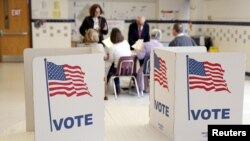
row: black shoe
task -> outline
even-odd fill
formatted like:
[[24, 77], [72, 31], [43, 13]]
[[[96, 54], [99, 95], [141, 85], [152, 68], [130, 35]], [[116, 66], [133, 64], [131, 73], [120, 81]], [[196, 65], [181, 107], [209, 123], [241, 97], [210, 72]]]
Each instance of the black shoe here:
[[123, 91], [129, 90], [129, 88], [122, 88]]
[[105, 95], [104, 100], [108, 100], [108, 97], [106, 96]]
[[120, 88], [116, 88], [117, 95], [118, 94], [120, 94], [121, 93], [121, 89]]

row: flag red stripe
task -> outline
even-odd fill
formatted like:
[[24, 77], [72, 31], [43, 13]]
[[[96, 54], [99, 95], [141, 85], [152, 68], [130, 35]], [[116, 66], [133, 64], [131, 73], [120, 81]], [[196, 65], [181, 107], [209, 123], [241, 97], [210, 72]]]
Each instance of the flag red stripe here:
[[156, 71], [154, 72], [156, 73], [154, 73], [156, 77], [165, 78], [166, 78], [165, 73], [160, 72]]
[[83, 83], [83, 80], [81, 79], [70, 79], [73, 81], [74, 83], [74, 81]]
[[[77, 93], [76, 92], [76, 91], [69, 93], [68, 93], [64, 91], [58, 91], [60, 92], [50, 93], [51, 98], [52, 97], [58, 95], [64, 95], [68, 97], [70, 97], [76, 94], [77, 96], [79, 94]], [[83, 93], [78, 93], [81, 95], [86, 95], [84, 94], [92, 95], [88, 92], [81, 92]]]
[[[71, 82], [66, 81], [66, 83], [60, 82], [56, 82], [52, 81], [53, 82], [49, 82], [49, 85], [71, 85], [73, 83]], [[48, 80], [50, 81], [52, 80]]]
[[155, 73], [160, 74], [158, 75], [163, 76], [167, 73], [166, 72], [159, 70], [155, 69]]
[[167, 83], [165, 83], [158, 79], [153, 79], [157, 82], [163, 87], [168, 89], [168, 87]]
[[78, 78], [84, 79], [85, 78], [81, 75], [76, 75], [66, 74], [66, 78], [71, 78], [69, 77]]
[[[58, 85], [67, 86], [68, 85], [72, 85], [72, 82], [62, 83], [64, 82], [49, 82], [49, 86]], [[74, 86], [86, 86], [86, 83], [74, 83]]]
[[204, 62], [204, 67], [207, 67], [219, 69], [222, 71], [224, 71], [221, 66], [212, 65], [205, 63]]
[[62, 66], [64, 66], [64, 68], [75, 69], [80, 69], [81, 71], [81, 67], [79, 66], [71, 66], [66, 64]]
[[214, 91], [226, 91], [230, 93], [232, 93], [227, 89], [229, 88], [219, 88]]
[[163, 82], [167, 83], [167, 79], [165, 78], [162, 77], [164, 76], [158, 76], [156, 73], [154, 78], [156, 81], [156, 79], [162, 82]]
[[67, 74], [68, 73], [73, 74], [84, 75], [84, 73], [80, 71], [75, 71], [64, 69], [65, 73]]
[[209, 66], [218, 67], [222, 68], [220, 64], [216, 63], [212, 63], [207, 61], [204, 61], [204, 64]]
[[205, 75], [208, 77], [214, 78], [212, 77], [222, 79], [224, 78], [221, 76], [209, 74]]
[[63, 91], [67, 93], [71, 93], [74, 92], [78, 93], [88, 91], [88, 89], [83, 89], [75, 90], [77, 89], [69, 90], [62, 89], [58, 89], [56, 90], [50, 91], [50, 93], [54, 93]]
[[86, 95], [92, 96], [89, 92], [85, 92], [83, 93], [78, 93], [77, 96], [81, 96]]
[[163, 87], [168, 89], [168, 86], [167, 85], [163, 85]]
[[192, 78], [192, 80], [189, 76], [189, 82], [193, 82], [198, 81], [200, 83], [206, 81], [210, 81], [214, 83], [214, 84], [219, 83], [226, 83], [225, 80], [221, 79], [210, 78], [202, 77], [198, 78], [200, 77]]
[[223, 80], [224, 81], [223, 77], [214, 76], [212, 75], [204, 76], [190, 75], [189, 74], [189, 78], [190, 80], [195, 79], [208, 80], [214, 80], [218, 81]]
[[225, 87], [221, 88], [215, 88], [214, 86], [208, 87], [197, 85], [193, 86], [190, 86], [190, 89], [197, 89], [195, 88], [205, 89], [207, 91], [215, 90], [216, 92], [221, 91], [226, 91], [230, 93], [232, 93], [227, 89], [229, 88], [223, 88]]
[[227, 88], [227, 85], [225, 84], [220, 84], [222, 83], [217, 84], [210, 82], [212, 83], [203, 82], [199, 81], [201, 82], [191, 82], [189, 83], [191, 87], [192, 86], [196, 86], [194, 85], [200, 86], [201, 85], [210, 86], [219, 87], [223, 87]]
[[192, 75], [189, 76], [189, 81], [193, 80], [191, 79], [196, 79], [205, 80], [206, 81], [211, 80], [211, 78], [201, 77], [196, 76]]
[[220, 80], [209, 78], [208, 79], [204, 78], [198, 78], [194, 79], [189, 79], [189, 81], [190, 83], [196, 81], [198, 81], [200, 83], [206, 81], [211, 81], [214, 83], [212, 84], [222, 83], [226, 83], [225, 80], [221, 80], [220, 78]]
[[70, 91], [73, 90], [88, 90], [88, 88], [86, 87], [79, 88], [71, 87], [55, 87], [53, 88], [49, 88], [50, 91], [59, 90], [57, 89], [61, 90], [59, 89], [64, 90]]
[[210, 75], [208, 74], [215, 76], [223, 76], [223, 73], [215, 72], [206, 71], [206, 75]]
[[202, 84], [209, 85], [213, 85], [213, 82], [209, 82], [199, 81], [190, 81], [189, 85], [190, 83], [190, 85], [195, 84]]
[[162, 86], [165, 88], [168, 88], [168, 85], [164, 83], [162, 83], [157, 80], [154, 80], [157, 82]]
[[167, 83], [167, 80], [165, 79], [160, 78], [162, 77], [154, 77], [155, 80], [159, 80], [159, 81]]
[[213, 68], [205, 67], [205, 69], [206, 71], [215, 73], [215, 72], [223, 75], [224, 71], [221, 71], [223, 70]]
[[168, 83], [166, 81], [162, 81], [161, 79], [156, 78], [153, 80], [157, 81], [162, 85], [163, 84], [167, 85]]
[[77, 94], [76, 91], [69, 93], [68, 93], [64, 91], [58, 91], [60, 92], [50, 93], [51, 98], [52, 97], [56, 95], [64, 95], [68, 97], [70, 97], [75, 94]]
[[190, 89], [194, 89], [198, 88], [203, 89], [207, 91], [210, 91], [216, 88], [214, 86], [208, 87], [196, 85], [194, 86], [190, 86]]
[[214, 84], [214, 86], [219, 87], [219, 86], [223, 86], [223, 87], [227, 88], [227, 84], [226, 83], [222, 84], [224, 83], [220, 83], [218, 84]]

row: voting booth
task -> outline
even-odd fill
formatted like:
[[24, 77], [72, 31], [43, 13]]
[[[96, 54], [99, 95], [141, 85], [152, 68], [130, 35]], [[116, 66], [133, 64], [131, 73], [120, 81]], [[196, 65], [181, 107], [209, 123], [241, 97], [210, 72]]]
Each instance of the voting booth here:
[[33, 59], [37, 57], [48, 56], [63, 56], [67, 55], [88, 54], [92, 54], [93, 52], [93, 48], [89, 47], [85, 47], [83, 48], [67, 48], [63, 49], [59, 48], [28, 48], [24, 50], [24, 71], [25, 91], [25, 101], [26, 121], [26, 131], [31, 132], [35, 131], [34, 130], [34, 111], [33, 92], [33, 75], [30, 74], [33, 74]]
[[207, 126], [210, 124], [242, 124], [243, 104], [244, 85], [245, 73], [245, 66], [246, 58], [244, 54], [240, 53], [206, 53], [206, 49], [197, 47], [185, 48], [180, 48], [156, 48], [151, 51], [151, 58], [150, 91], [150, 124], [159, 131], [166, 135], [169, 140], [176, 141], [196, 141], [207, 140]]
[[[34, 106], [34, 117], [35, 137], [35, 141], [51, 140], [70, 141], [82, 141], [86, 140], [95, 141], [104, 141], [104, 103], [103, 99], [104, 93], [104, 62], [102, 54], [89, 54], [92, 52], [87, 48], [85, 50], [77, 49], [73, 49], [72, 54], [68, 55], [60, 51], [54, 56], [49, 53], [45, 55], [51, 49], [42, 49], [43, 55], [42, 57], [34, 48], [34, 51], [29, 50], [37, 55], [31, 57], [29, 53], [26, 52], [26, 58], [27, 60], [26, 65], [28, 66], [29, 62], [32, 62], [31, 69], [24, 69], [30, 73], [30, 77], [32, 78], [32, 85], [27, 86], [31, 82], [27, 78], [26, 87], [31, 87], [32, 93], [27, 99], [33, 99], [31, 106]], [[94, 73], [93, 70], [99, 70], [99, 73]], [[75, 51], [82, 51], [76, 54]], [[28, 124], [32, 126], [32, 123]], [[90, 60], [92, 61], [85, 61]], [[97, 64], [99, 65], [92, 65]]]

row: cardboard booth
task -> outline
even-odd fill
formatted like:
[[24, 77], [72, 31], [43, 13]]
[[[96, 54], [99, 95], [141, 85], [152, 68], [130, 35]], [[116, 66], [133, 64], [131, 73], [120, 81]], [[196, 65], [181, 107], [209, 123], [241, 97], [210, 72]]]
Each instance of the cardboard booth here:
[[34, 132], [34, 111], [33, 92], [33, 76], [30, 74], [33, 74], [33, 59], [37, 57], [46, 56], [53, 56], [68, 55], [85, 54], [89, 54], [93, 52], [91, 47], [85, 47], [83, 48], [69, 48], [65, 49], [57, 48], [35, 48], [37, 49], [32, 48], [28, 48], [24, 50], [24, 71], [25, 75], [24, 79], [25, 83], [25, 101], [26, 121], [26, 131], [32, 132], [33, 130]]
[[201, 48], [192, 48], [173, 48], [169, 49], [163, 48], [157, 48], [151, 51], [151, 56], [150, 93], [150, 124], [155, 128], [167, 136], [168, 139], [174, 141], [196, 141], [207, 140], [207, 125], [212, 124], [242, 124], [243, 102], [245, 71], [245, 66], [246, 58], [244, 54], [240, 53], [207, 53]]
[[[103, 55], [99, 54], [91, 54], [91, 49], [86, 48], [83, 50], [79, 49], [67, 50], [70, 51], [66, 54], [65, 50], [56, 52], [58, 55], [51, 55], [54, 53], [48, 53], [52, 49], [43, 49], [40, 53], [36, 52], [40, 49], [29, 50], [26, 54], [26, 70], [25, 74], [26, 80], [25, 87], [32, 91], [26, 94], [27, 100], [33, 100], [29, 103], [31, 107], [27, 109], [33, 113], [34, 111], [34, 121], [27, 121], [32, 128], [33, 124], [35, 128], [35, 140], [38, 141], [50, 140], [71, 141], [82, 141], [86, 140], [95, 141], [104, 141], [104, 103], [103, 99], [104, 93], [104, 64]], [[100, 73], [94, 73], [93, 70], [99, 70]], [[28, 73], [29, 71], [29, 79], [28, 79]], [[81, 51], [77, 53], [76, 51]]]

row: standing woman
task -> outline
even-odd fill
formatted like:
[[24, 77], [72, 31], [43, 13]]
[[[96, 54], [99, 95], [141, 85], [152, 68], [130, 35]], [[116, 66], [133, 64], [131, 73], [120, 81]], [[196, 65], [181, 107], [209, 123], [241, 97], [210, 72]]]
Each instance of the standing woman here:
[[92, 28], [99, 32], [99, 43], [101, 43], [103, 39], [103, 35], [106, 35], [108, 32], [108, 28], [107, 23], [105, 18], [99, 15], [103, 14], [103, 11], [100, 5], [98, 4], [94, 4], [90, 7], [89, 12], [90, 16], [85, 17], [85, 18], [80, 28], [80, 32], [82, 36], [85, 36], [85, 32], [90, 28]]

